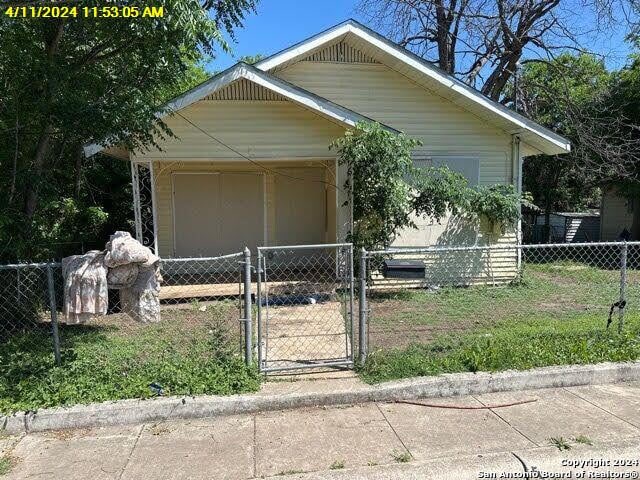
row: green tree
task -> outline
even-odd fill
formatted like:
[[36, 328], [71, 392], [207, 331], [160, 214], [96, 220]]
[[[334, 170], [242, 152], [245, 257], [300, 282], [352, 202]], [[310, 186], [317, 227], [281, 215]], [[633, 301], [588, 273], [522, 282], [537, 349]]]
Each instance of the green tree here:
[[[640, 240], [640, 208], [636, 207], [640, 204], [640, 53], [630, 56], [629, 63], [618, 72], [614, 77], [610, 102], [613, 108], [624, 121], [622, 125], [614, 123], [610, 128], [615, 131], [612, 135], [611, 148], [615, 153], [609, 156], [603, 155], [595, 161], [593, 167], [601, 171], [606, 182], [615, 184], [620, 188], [620, 192], [634, 202], [632, 230], [631, 234], [634, 240]], [[636, 46], [640, 48], [640, 40], [636, 40]]]
[[[201, 63], [219, 48], [228, 49], [224, 34], [232, 35], [235, 28], [241, 25], [245, 12], [255, 8], [255, 0], [200, 1], [196, 0], [165, 0], [163, 18], [47, 19], [13, 19], [0, 14], [0, 77], [3, 83], [0, 94], [0, 193], [3, 197], [0, 208], [0, 258], [36, 258], [42, 245], [54, 240], [44, 233], [54, 231], [49, 223], [51, 208], [60, 215], [85, 217], [87, 206], [100, 207], [91, 191], [84, 192], [91, 205], [82, 203], [80, 193], [88, 162], [82, 158], [81, 146], [86, 143], [121, 144], [129, 148], [144, 148], [154, 144], [154, 138], [173, 135], [156, 113], [167, 98], [204, 78]], [[101, 213], [86, 219], [88, 231], [98, 222], [105, 222], [105, 216]], [[101, 5], [100, 0], [81, 0], [78, 7]], [[58, 203], [62, 198], [74, 198], [77, 208], [70, 208], [69, 202]], [[145, 6], [141, 0], [119, 2], [123, 5]]]
[[552, 211], [581, 209], [597, 206], [599, 191], [600, 179], [584, 168], [584, 156], [593, 154], [585, 140], [584, 126], [610, 90], [611, 78], [602, 61], [588, 54], [578, 55], [564, 54], [549, 62], [529, 62], [524, 65], [520, 85], [519, 106], [525, 114], [545, 126], [569, 138], [572, 143], [572, 153], [565, 155], [540, 155], [527, 158], [524, 163], [523, 182], [524, 189], [532, 194], [534, 203], [542, 208], [545, 213], [546, 238], [550, 237], [550, 215]]
[[264, 58], [264, 55], [260, 54], [255, 54], [257, 55], [246, 55], [239, 58], [238, 62], [243, 62], [249, 64], [254, 64], [258, 62]]
[[353, 199], [353, 231], [348, 235], [355, 246], [371, 249], [389, 246], [400, 229], [412, 225], [411, 218], [413, 193], [408, 178], [414, 174], [411, 151], [421, 143], [402, 134], [395, 134], [384, 129], [379, 123], [359, 123], [357, 130], [349, 130], [330, 146], [337, 151], [340, 164], [347, 166], [347, 179], [343, 187]]

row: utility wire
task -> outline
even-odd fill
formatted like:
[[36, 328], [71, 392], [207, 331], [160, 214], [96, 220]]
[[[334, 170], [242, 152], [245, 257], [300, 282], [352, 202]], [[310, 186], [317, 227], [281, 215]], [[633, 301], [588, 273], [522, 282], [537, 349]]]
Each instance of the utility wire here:
[[270, 168], [258, 162], [230, 146], [217, 138], [186, 117], [178, 111], [174, 111], [171, 113], [175, 113], [195, 128], [224, 147], [231, 151], [258, 167], [268, 172], [295, 180], [325, 184], [335, 188], [342, 192], [342, 189], [333, 183], [322, 180], [307, 179], [286, 174]]

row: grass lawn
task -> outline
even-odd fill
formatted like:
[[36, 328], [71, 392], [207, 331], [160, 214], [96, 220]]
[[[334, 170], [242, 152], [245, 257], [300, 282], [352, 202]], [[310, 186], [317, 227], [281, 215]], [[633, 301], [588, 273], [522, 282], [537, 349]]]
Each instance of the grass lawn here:
[[493, 287], [445, 288], [432, 292], [417, 290], [373, 295], [370, 301], [370, 358], [360, 372], [366, 381], [375, 382], [406, 377], [468, 371], [496, 371], [508, 369], [527, 369], [540, 366], [634, 360], [640, 358], [640, 309], [637, 302], [640, 298], [640, 271], [629, 271], [627, 293], [628, 305], [625, 317], [625, 327], [622, 334], [617, 334], [617, 312], [610, 330], [605, 329], [610, 306], [619, 297], [619, 271], [599, 269], [585, 265], [567, 262], [526, 266], [523, 280], [515, 285]]
[[183, 309], [173, 308], [163, 309], [161, 323], [147, 325], [137, 324], [123, 315], [108, 315], [86, 325], [61, 325], [62, 366], [55, 366], [52, 353], [51, 338], [46, 324], [39, 330], [14, 334], [0, 343], [0, 412], [5, 413], [46, 407], [131, 398], [148, 398], [158, 394], [149, 386], [154, 383], [162, 387], [163, 395], [231, 394], [258, 390], [259, 376], [256, 370], [246, 367], [240, 355], [237, 315], [237, 306], [230, 303], [219, 302], [207, 306], [206, 311], [200, 311], [199, 305], [185, 305]]

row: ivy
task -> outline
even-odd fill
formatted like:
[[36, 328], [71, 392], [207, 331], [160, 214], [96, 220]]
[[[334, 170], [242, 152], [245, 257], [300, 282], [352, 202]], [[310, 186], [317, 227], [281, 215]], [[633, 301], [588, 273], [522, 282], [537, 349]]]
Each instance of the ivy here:
[[361, 122], [354, 131], [347, 131], [344, 136], [334, 141], [329, 147], [337, 151], [340, 165], [347, 166], [347, 179], [344, 185], [345, 190], [353, 199], [353, 229], [348, 238], [354, 245], [368, 249], [385, 248], [391, 245], [399, 231], [405, 228], [417, 228], [412, 219], [412, 214], [429, 217], [439, 222], [449, 214], [458, 215], [479, 219], [486, 218], [493, 230], [497, 225], [503, 233], [518, 221], [520, 197], [512, 185], [483, 186], [472, 188], [463, 176], [445, 167], [415, 168], [411, 152], [422, 143], [401, 133], [390, 132], [377, 123]]
[[347, 131], [344, 136], [334, 141], [330, 146], [338, 152], [339, 164], [347, 166], [347, 179], [343, 187], [353, 199], [354, 229], [349, 235], [349, 241], [360, 247], [371, 249], [382, 246], [386, 247], [392, 242], [396, 232], [407, 226], [412, 226], [410, 215], [412, 211], [412, 188], [407, 179], [415, 175], [411, 151], [422, 143], [403, 134], [396, 134], [385, 129], [378, 123], [358, 123], [356, 131]]
[[521, 200], [520, 196], [513, 185], [498, 184], [491, 186], [480, 186], [474, 189], [469, 189], [469, 198], [468, 213], [478, 218], [484, 217], [488, 220], [491, 231], [498, 227], [503, 235], [509, 227], [515, 225], [520, 215], [519, 207]]

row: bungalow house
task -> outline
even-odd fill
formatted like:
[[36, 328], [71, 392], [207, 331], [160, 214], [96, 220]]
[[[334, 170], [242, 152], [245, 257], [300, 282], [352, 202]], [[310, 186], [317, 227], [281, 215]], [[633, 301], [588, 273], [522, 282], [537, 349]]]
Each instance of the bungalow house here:
[[[391, 131], [402, 131], [424, 143], [414, 153], [416, 165], [445, 165], [464, 174], [473, 185], [512, 184], [521, 189], [522, 159], [535, 154], [562, 154], [571, 149], [568, 140], [494, 101], [356, 21], [348, 20], [252, 65], [239, 63], [171, 101], [163, 118], [178, 138], [158, 139], [160, 150], [130, 151], [95, 145], [86, 148], [87, 156], [103, 151], [132, 162], [138, 237], [149, 231], [149, 241], [162, 257], [190, 257], [219, 255], [239, 251], [245, 246], [335, 243], [343, 240], [349, 225], [349, 210], [344, 193], [345, 169], [337, 165], [336, 153], [328, 148], [330, 143], [361, 120], [375, 120]], [[418, 229], [402, 233], [396, 245], [481, 244], [487, 241], [480, 230], [459, 225], [452, 219], [438, 224], [418, 219]], [[516, 231], [499, 240], [513, 242]]]

